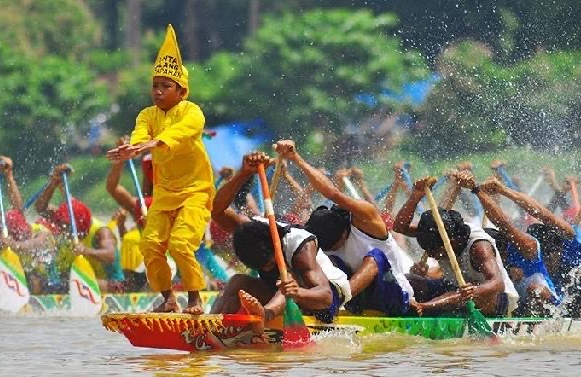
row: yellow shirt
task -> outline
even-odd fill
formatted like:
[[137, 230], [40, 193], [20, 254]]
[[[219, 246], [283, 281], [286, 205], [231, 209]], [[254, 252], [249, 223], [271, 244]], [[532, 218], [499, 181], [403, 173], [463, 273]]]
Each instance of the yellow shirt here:
[[166, 145], [152, 149], [154, 187], [152, 207], [159, 210], [174, 210], [182, 207], [185, 200], [199, 193], [208, 194], [210, 198], [207, 205], [209, 206], [214, 195], [213, 176], [210, 161], [202, 141], [202, 133], [205, 120], [202, 111], [196, 104], [188, 101], [182, 101], [166, 112], [155, 106], [148, 107], [140, 112], [136, 121], [136, 126], [131, 136], [131, 144], [139, 144], [153, 139], [161, 141]]
[[143, 256], [140, 251], [139, 246], [141, 238], [141, 231], [136, 227], [131, 230], [125, 233], [122, 240], [121, 251], [121, 258], [120, 256], [121, 267], [125, 270], [135, 271], [137, 272], [143, 262]]

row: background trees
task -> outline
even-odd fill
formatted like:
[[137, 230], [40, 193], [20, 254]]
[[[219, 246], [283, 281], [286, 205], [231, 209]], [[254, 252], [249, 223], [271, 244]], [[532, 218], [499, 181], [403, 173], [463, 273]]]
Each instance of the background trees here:
[[[46, 169], [46, 158], [78, 151], [98, 115], [116, 135], [131, 131], [137, 111], [148, 104], [149, 72], [167, 23], [173, 23], [179, 36], [184, 58], [191, 73], [192, 99], [202, 105], [210, 126], [225, 122], [261, 118], [278, 136], [291, 137], [310, 143], [321, 138], [329, 145], [344, 146], [344, 140], [369, 131], [368, 123], [383, 123], [382, 117], [396, 121], [401, 113], [407, 113], [409, 132], [403, 139], [403, 149], [421, 156], [453, 156], [466, 151], [494, 151], [508, 145], [522, 145], [549, 150], [578, 147], [580, 142], [579, 53], [581, 46], [577, 22], [581, 15], [581, 2], [566, 0], [556, 3], [527, 0], [464, 2], [406, 0], [383, 1], [377, 0], [291, 0], [283, 2], [256, 0], [147, 0], [31, 0], [21, 1], [1, 0], [0, 73], [9, 95], [0, 96], [2, 153], [31, 158], [28, 170]], [[401, 101], [397, 95], [405, 84], [424, 78], [433, 73], [440, 80], [421, 108]], [[364, 143], [395, 143], [370, 134]], [[361, 100], [362, 96], [374, 98], [373, 104]], [[113, 104], [121, 111], [111, 112]]]

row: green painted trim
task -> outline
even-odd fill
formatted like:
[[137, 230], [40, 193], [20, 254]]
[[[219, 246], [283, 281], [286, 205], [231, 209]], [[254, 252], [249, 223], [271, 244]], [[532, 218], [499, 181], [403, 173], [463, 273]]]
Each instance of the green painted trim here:
[[100, 295], [101, 293], [97, 283], [96, 279], [92, 279], [89, 277], [79, 268], [73, 263], [71, 269], [80, 276], [84, 283], [90, 287], [94, 292]]

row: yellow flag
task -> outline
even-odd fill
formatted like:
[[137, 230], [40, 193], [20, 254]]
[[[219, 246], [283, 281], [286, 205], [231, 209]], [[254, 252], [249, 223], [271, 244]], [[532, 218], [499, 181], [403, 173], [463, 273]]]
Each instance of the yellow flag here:
[[158, 76], [167, 77], [178, 83], [181, 87], [186, 89], [186, 95], [182, 98], [186, 99], [189, 92], [188, 81], [188, 71], [182, 64], [182, 60], [174, 29], [170, 23], [167, 28], [166, 36], [164, 42], [159, 51], [152, 72], [152, 76]]

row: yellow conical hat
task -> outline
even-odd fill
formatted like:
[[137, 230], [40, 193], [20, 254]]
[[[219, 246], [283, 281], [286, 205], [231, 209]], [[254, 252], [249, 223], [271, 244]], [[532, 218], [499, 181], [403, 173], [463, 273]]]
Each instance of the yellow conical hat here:
[[174, 29], [170, 23], [167, 28], [166, 36], [164, 42], [159, 51], [152, 72], [152, 76], [160, 76], [167, 77], [178, 83], [181, 87], [186, 89], [185, 99], [189, 93], [188, 80], [188, 71], [182, 64], [182, 60]]

